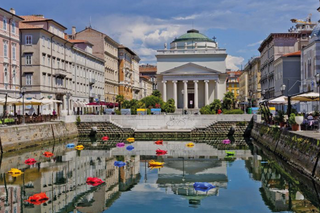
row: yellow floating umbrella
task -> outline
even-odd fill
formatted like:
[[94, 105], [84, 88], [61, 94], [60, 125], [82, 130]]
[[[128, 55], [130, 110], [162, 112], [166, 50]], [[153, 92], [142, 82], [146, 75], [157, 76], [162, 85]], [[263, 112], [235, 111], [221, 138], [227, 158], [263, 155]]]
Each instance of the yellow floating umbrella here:
[[128, 138], [127, 137], [127, 141], [130, 142], [134, 142], [136, 140], [132, 137]]
[[78, 145], [74, 148], [77, 150], [83, 150], [84, 148], [84, 146], [82, 145]]
[[190, 142], [191, 143], [186, 144], [186, 146], [192, 148], [190, 147], [194, 147], [194, 143]]

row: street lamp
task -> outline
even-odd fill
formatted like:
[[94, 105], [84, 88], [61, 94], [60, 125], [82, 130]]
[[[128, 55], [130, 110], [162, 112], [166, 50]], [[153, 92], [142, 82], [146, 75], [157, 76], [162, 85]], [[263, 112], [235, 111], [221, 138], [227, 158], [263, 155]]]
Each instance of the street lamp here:
[[[320, 75], [318, 72], [315, 77], [316, 77], [316, 82], [318, 87], [319, 99], [318, 110], [320, 110]], [[318, 131], [320, 134], [320, 117], [319, 115], [318, 122]]]
[[69, 103], [70, 105], [69, 101], [70, 103], [70, 97], [73, 95], [69, 92], [66, 93], [67, 103], [67, 109], [68, 107], [67, 115], [71, 115], [69, 113], [69, 107], [70, 109]]
[[284, 83], [283, 85], [281, 85], [280, 89], [281, 91], [282, 96], [283, 95], [286, 88], [286, 85]]
[[21, 106], [23, 106], [22, 113], [23, 114], [22, 119], [22, 124], [25, 124], [25, 115], [24, 110], [25, 112], [24, 98], [26, 90], [26, 89], [27, 88], [23, 87], [22, 86], [21, 91], [23, 101], [23, 105]]

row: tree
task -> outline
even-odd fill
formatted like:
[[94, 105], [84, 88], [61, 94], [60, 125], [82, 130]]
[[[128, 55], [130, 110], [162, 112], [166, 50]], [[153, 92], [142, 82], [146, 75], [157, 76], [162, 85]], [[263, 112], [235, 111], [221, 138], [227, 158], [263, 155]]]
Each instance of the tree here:
[[122, 95], [117, 95], [116, 97], [116, 101], [119, 105], [119, 110], [120, 108], [121, 110], [122, 104], [125, 100], [124, 96]]
[[227, 92], [224, 97], [223, 99], [223, 103], [222, 105], [224, 109], [233, 109], [235, 101], [234, 95], [235, 94], [231, 92]]
[[160, 97], [152, 95], [147, 97], [146, 97], [141, 100], [143, 102], [144, 102], [146, 107], [148, 108], [152, 107], [150, 108], [156, 108], [156, 104], [160, 104], [161, 107], [163, 105], [163, 101]]
[[154, 90], [152, 93], [152, 95], [160, 98], [161, 96], [161, 94], [159, 90]]
[[175, 111], [175, 103], [174, 99], [169, 99], [166, 103], [165, 102], [161, 108], [161, 110], [167, 113], [174, 113]]

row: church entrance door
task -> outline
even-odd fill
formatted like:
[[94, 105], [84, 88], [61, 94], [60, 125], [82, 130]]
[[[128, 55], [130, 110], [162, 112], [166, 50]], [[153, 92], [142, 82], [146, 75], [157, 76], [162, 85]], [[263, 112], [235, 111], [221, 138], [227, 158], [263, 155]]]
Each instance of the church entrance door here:
[[194, 93], [189, 93], [188, 96], [188, 108], [191, 109], [189, 108], [194, 108]]

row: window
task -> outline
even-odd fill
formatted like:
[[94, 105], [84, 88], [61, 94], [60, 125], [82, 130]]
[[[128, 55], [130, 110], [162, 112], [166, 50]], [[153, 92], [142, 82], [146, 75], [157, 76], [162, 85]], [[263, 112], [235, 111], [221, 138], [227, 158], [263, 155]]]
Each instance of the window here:
[[32, 74], [25, 74], [26, 80], [26, 85], [32, 85]]
[[32, 45], [32, 36], [30, 35], [26, 35], [25, 38], [25, 44], [28, 45]]
[[45, 46], [45, 38], [46, 37], [42, 36], [42, 46]]
[[12, 23], [12, 29], [11, 29], [13, 34], [15, 34], [16, 28], [15, 27], [16, 25], [14, 21]]
[[17, 68], [13, 67], [12, 78], [12, 84], [15, 85], [16, 83], [16, 69]]
[[7, 58], [8, 56], [8, 42], [6, 41], [4, 41], [4, 57]]
[[50, 57], [48, 55], [48, 66], [50, 66]]
[[32, 63], [32, 54], [27, 54], [25, 55], [25, 59], [26, 61], [25, 60], [26, 65], [31, 65]]
[[55, 42], [53, 40], [52, 45], [52, 50], [55, 50]]
[[50, 48], [50, 41], [48, 37], [47, 42], [47, 48], [51, 49]]
[[42, 82], [43, 80], [42, 84], [45, 85], [46, 85], [46, 73], [43, 73]]
[[4, 68], [4, 83], [8, 83], [8, 69], [6, 65]]
[[43, 65], [45, 65], [45, 55], [43, 53], [42, 58]]
[[6, 32], [7, 28], [7, 22], [6, 18], [3, 18], [3, 30], [5, 30]]
[[16, 60], [16, 44], [12, 44], [12, 56], [13, 60]]
[[48, 75], [48, 85], [51, 86], [51, 75]]

